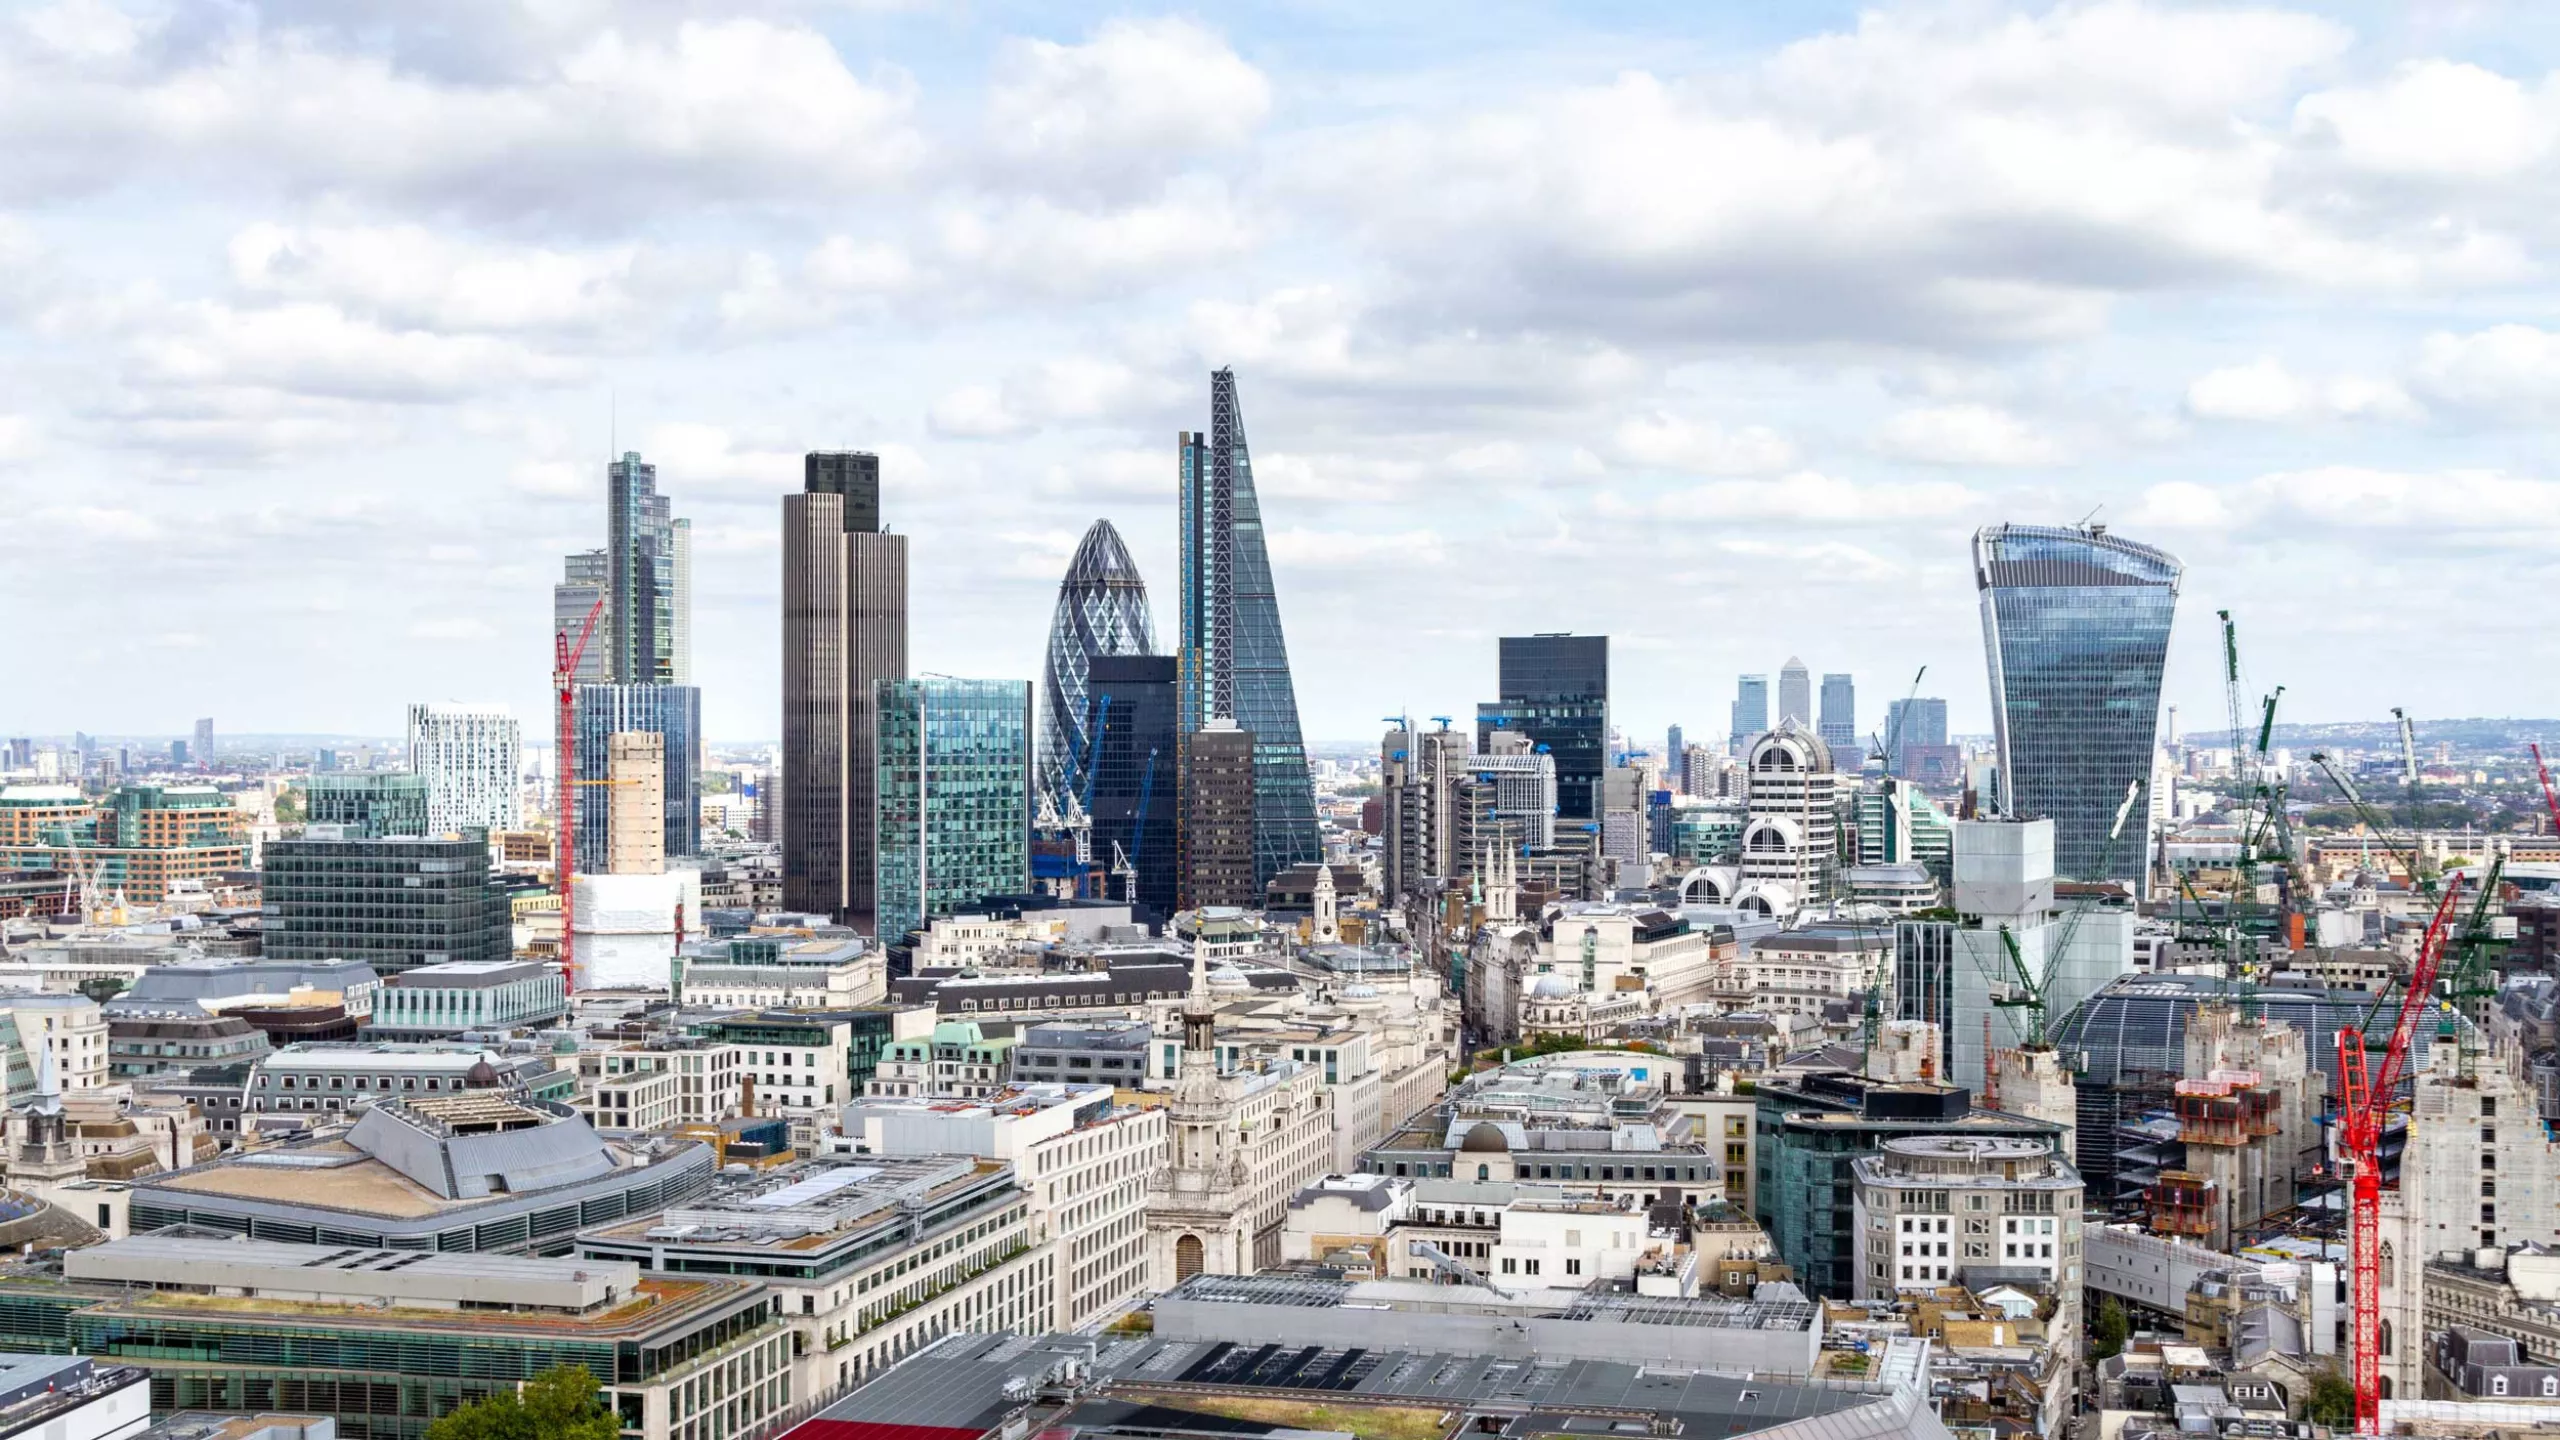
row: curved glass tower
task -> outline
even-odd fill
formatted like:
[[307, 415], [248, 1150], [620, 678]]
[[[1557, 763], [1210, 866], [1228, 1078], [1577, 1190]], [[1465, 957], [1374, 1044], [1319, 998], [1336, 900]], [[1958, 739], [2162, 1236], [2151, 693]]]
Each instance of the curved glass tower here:
[[1087, 784], [1094, 743], [1089, 717], [1091, 663], [1096, 657], [1155, 654], [1154, 638], [1145, 586], [1115, 529], [1108, 520], [1097, 520], [1083, 536], [1061, 585], [1049, 637], [1044, 677], [1038, 774], [1041, 790], [1064, 815], [1071, 799], [1088, 814], [1092, 810]]
[[[1997, 801], [2002, 814], [2055, 822], [2055, 874], [2064, 879], [2143, 881], [2149, 855], [2148, 794], [2158, 727], [2163, 668], [2183, 566], [2166, 552], [2112, 535], [2105, 528], [2002, 525], [1978, 530], [1973, 543], [1999, 766]], [[2111, 850], [2107, 839], [2130, 784], [2146, 787]]]

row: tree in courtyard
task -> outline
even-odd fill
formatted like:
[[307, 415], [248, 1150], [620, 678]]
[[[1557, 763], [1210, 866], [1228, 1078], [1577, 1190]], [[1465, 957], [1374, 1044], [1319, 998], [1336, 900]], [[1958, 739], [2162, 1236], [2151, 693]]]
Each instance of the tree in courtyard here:
[[425, 1440], [616, 1440], [620, 1429], [616, 1415], [602, 1397], [597, 1379], [583, 1367], [559, 1366], [534, 1377], [517, 1390], [502, 1391], [458, 1408], [429, 1425]]
[[2355, 1413], [2355, 1396], [2352, 1384], [2334, 1369], [2325, 1369], [2313, 1374], [2308, 1396], [2304, 1403], [2303, 1419], [2340, 1429], [2352, 1425]]
[[2094, 1358], [2102, 1359], [2120, 1354], [2130, 1333], [2130, 1319], [2120, 1299], [2109, 1294], [2102, 1300], [2092, 1321], [2091, 1334]]

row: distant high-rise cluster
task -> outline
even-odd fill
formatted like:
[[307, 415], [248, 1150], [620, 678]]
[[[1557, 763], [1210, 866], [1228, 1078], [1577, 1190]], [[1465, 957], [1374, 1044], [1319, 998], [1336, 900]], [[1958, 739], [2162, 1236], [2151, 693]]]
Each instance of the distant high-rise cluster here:
[[1774, 708], [1766, 674], [1744, 674], [1738, 677], [1728, 749], [1736, 757], [1743, 754], [1754, 736], [1790, 724], [1819, 737], [1831, 751], [1833, 762], [1852, 772], [1858, 768], [1859, 744], [1854, 676], [1839, 672], [1823, 673], [1817, 692], [1809, 669], [1800, 658], [1790, 657], [1780, 669]]
[[[1030, 889], [1127, 899], [1156, 914], [1194, 905], [1259, 905], [1263, 886], [1279, 872], [1320, 858], [1313, 795], [1234, 377], [1213, 374], [1209, 428], [1179, 435], [1180, 625], [1167, 654], [1160, 653], [1144, 583], [1112, 523], [1098, 520], [1083, 537], [1059, 589], [1035, 711], [1027, 681], [908, 679], [906, 540], [883, 525], [879, 458], [866, 452], [810, 453], [802, 491], [783, 500], [783, 754], [779, 803], [785, 905], [841, 918], [892, 941], [937, 917]], [[644, 518], [663, 514], [644, 496], [616, 506]], [[640, 491], [627, 466], [617, 468], [617, 496]], [[608, 609], [625, 603], [618, 580], [608, 586]]]

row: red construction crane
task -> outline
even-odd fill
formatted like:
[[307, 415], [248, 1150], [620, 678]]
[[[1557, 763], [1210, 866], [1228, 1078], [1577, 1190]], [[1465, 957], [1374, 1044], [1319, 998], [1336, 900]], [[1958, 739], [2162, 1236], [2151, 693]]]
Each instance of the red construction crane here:
[[2541, 789], [2553, 822], [2555, 836], [2560, 834], [2560, 794], [2555, 794], [2552, 778], [2542, 755], [2538, 742], [2529, 745], [2529, 749], [2536, 763]]
[[2343, 1024], [2336, 1033], [2343, 1101], [2339, 1109], [2340, 1143], [2351, 1190], [2350, 1234], [2353, 1378], [2358, 1433], [2379, 1432], [2381, 1314], [2380, 1310], [2379, 1203], [2381, 1193], [2380, 1142], [2419, 1017], [2434, 1005], [2434, 980], [2463, 878], [2457, 876], [2448, 883], [2421, 942], [2379, 1070], [2368, 1076], [2364, 1031]]
[[600, 595], [584, 618], [573, 646], [566, 627], [555, 634], [555, 666], [553, 678], [557, 704], [557, 732], [555, 761], [559, 791], [555, 820], [555, 876], [561, 903], [560, 959], [565, 993], [575, 990], [574, 949], [574, 889], [577, 787], [574, 760], [574, 712], [577, 669], [605, 604]]

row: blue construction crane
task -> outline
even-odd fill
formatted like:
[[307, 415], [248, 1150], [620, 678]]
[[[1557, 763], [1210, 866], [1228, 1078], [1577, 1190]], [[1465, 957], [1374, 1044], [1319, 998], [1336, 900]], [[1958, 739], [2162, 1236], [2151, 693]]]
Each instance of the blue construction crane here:
[[1152, 786], [1160, 751], [1151, 746], [1132, 825], [1132, 837], [1135, 848], [1128, 858], [1133, 868], [1143, 856], [1146, 816], [1151, 804]]
[[1088, 818], [1092, 813], [1092, 796], [1098, 769], [1095, 763], [1100, 741], [1107, 726], [1107, 718], [1112, 696], [1106, 692], [1100, 699], [1096, 710], [1086, 752], [1083, 758], [1084, 782], [1079, 802]]

